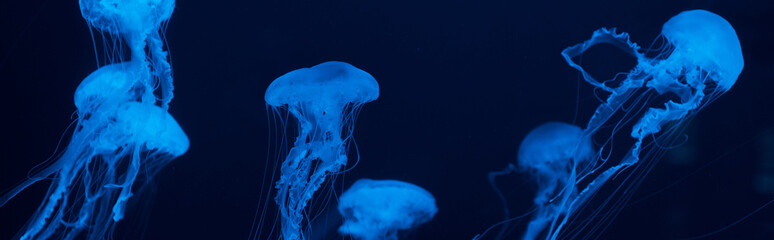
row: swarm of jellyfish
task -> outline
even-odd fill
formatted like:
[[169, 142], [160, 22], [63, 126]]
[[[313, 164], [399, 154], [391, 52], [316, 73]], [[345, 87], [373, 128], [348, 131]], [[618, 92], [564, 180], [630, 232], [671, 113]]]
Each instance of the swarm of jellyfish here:
[[[727, 91], [734, 85], [744, 65], [740, 44], [734, 29], [724, 18], [704, 10], [693, 10], [683, 12], [669, 19], [662, 27], [661, 36], [665, 45], [653, 56], [630, 41], [628, 33], [617, 33], [615, 29], [600, 29], [594, 32], [591, 39], [563, 50], [562, 54], [569, 65], [581, 73], [586, 82], [609, 94], [606, 99], [596, 110], [581, 135], [598, 143], [598, 151], [594, 153], [586, 167], [578, 168], [577, 159], [585, 159], [587, 151], [575, 151], [574, 166], [562, 172], [550, 171], [546, 173], [536, 172], [537, 178], [541, 175], [551, 175], [568, 182], [560, 182], [561, 190], [554, 184], [543, 185], [539, 179], [540, 189], [535, 199], [537, 205], [547, 200], [552, 212], [547, 219], [539, 210], [528, 227], [523, 239], [560, 239], [591, 238], [603, 231], [632, 195], [633, 191], [664, 153], [676, 140], [686, 122], [693, 118], [697, 112]], [[637, 65], [620, 79], [600, 81], [586, 72], [574, 59], [596, 44], [612, 44], [637, 59]], [[613, 145], [614, 137], [624, 138], [617, 133], [625, 131], [626, 126], [632, 127], [628, 135], [635, 141], [624, 154], [616, 154]], [[618, 175], [621, 181], [591, 206], [590, 202], [604, 184]], [[658, 103], [665, 102], [658, 97], [666, 95], [673, 96], [660, 107]], [[587, 214], [576, 217], [582, 211]]]
[[304, 68], [292, 71], [274, 80], [265, 92], [265, 102], [276, 110], [282, 108], [290, 112], [297, 120], [298, 134], [293, 145], [281, 166], [280, 177], [275, 186], [277, 190], [275, 201], [280, 209], [280, 224], [282, 238], [287, 240], [304, 239], [302, 227], [305, 215], [305, 209], [315, 193], [326, 180], [326, 176], [338, 173], [347, 163], [347, 144], [351, 137], [357, 112], [362, 104], [375, 100], [379, 95], [379, 85], [370, 74], [347, 63], [332, 61], [319, 64], [310, 68]]
[[[47, 194], [38, 209], [19, 232], [17, 237], [21, 239], [71, 239], [76, 238], [103, 239], [111, 235], [115, 224], [124, 218], [126, 206], [133, 194], [133, 186], [138, 177], [145, 175], [145, 183], [164, 165], [187, 151], [189, 144], [188, 138], [175, 120], [167, 111], [168, 103], [172, 96], [172, 85], [171, 70], [160, 34], [162, 24], [168, 20], [174, 8], [174, 0], [159, 1], [147, 0], [134, 1], [80, 0], [81, 13], [90, 25], [102, 33], [127, 42], [131, 51], [131, 61], [120, 61], [124, 56], [113, 56], [107, 61], [111, 64], [100, 67], [81, 82], [73, 95], [78, 117], [70, 142], [61, 154], [44, 168], [0, 198], [0, 207], [31, 184], [47, 178], [53, 179]], [[159, 102], [153, 92], [157, 84], [161, 86], [162, 97]], [[152, 57], [148, 60], [145, 48], [147, 42]], [[120, 54], [120, 46], [114, 46], [113, 53]]]
[[395, 180], [382, 180], [360, 179], [354, 183], [351, 187], [340, 196], [338, 206], [339, 213], [343, 216], [344, 221], [338, 231], [343, 235], [349, 235], [356, 239], [367, 240], [398, 240], [398, 231], [414, 228], [431, 220], [438, 211], [433, 195], [424, 189], [413, 184]]

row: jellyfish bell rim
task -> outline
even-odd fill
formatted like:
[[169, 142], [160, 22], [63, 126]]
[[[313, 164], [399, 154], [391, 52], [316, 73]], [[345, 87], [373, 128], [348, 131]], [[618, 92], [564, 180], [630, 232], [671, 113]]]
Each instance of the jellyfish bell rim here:
[[689, 57], [691, 61], [708, 72], [716, 74], [717, 87], [725, 91], [729, 90], [735, 83], [744, 66], [744, 60], [738, 36], [732, 25], [724, 17], [706, 10], [696, 9], [684, 11], [670, 18], [662, 27], [661, 33], [675, 48], [673, 55], [677, 54], [683, 57]]
[[337, 104], [341, 105], [349, 103], [360, 104], [371, 102], [379, 97], [379, 86], [377, 81], [368, 73], [346, 62], [334, 61], [329, 61], [307, 68], [300, 68], [287, 73], [273, 80], [265, 92], [264, 100], [271, 106], [278, 107], [313, 102], [319, 104]]

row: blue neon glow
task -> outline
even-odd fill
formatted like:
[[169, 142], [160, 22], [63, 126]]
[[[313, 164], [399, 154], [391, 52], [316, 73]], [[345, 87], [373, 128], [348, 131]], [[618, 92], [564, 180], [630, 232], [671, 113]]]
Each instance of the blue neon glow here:
[[583, 132], [581, 128], [570, 124], [558, 122], [550, 122], [541, 125], [529, 132], [520, 145], [518, 155], [518, 164], [519, 168], [529, 173], [537, 185], [537, 192], [534, 199], [536, 211], [525, 232], [524, 239], [535, 239], [546, 226], [560, 217], [564, 210], [561, 206], [569, 199], [577, 198], [578, 190], [575, 185], [577, 178], [577, 173], [587, 171], [594, 152], [590, 139]]
[[[541, 200], [550, 199], [555, 212], [550, 223], [540, 223], [541, 215], [536, 215], [523, 239], [545, 238], [551, 239], [577, 238], [579, 233], [586, 237], [602, 231], [631, 196], [633, 190], [649, 171], [667, 148], [664, 144], [672, 142], [680, 133], [681, 127], [700, 110], [730, 89], [736, 81], [744, 65], [741, 49], [735, 30], [724, 18], [704, 10], [690, 10], [676, 15], [664, 24], [661, 34], [667, 44], [653, 57], [646, 56], [646, 51], [630, 41], [628, 33], [618, 33], [613, 29], [598, 29], [586, 42], [564, 49], [562, 54], [569, 65], [581, 72], [585, 81], [610, 94], [596, 110], [583, 132], [583, 136], [606, 140], [599, 143], [599, 151], [595, 153], [589, 168], [578, 170], [577, 175], [571, 174], [567, 181], [567, 186], [580, 186], [577, 190], [573, 187], [565, 187], [546, 198], [538, 196]], [[572, 59], [581, 55], [591, 47], [598, 44], [610, 44], [619, 48], [637, 59], [637, 65], [625, 75], [622, 81], [598, 81]], [[594, 207], [584, 221], [575, 222], [574, 214], [585, 206], [608, 180], [620, 174], [629, 169], [607, 196]], [[630, 122], [634, 123], [629, 135], [635, 140], [633, 146], [619, 159], [611, 159], [612, 146], [615, 141], [612, 137], [621, 130], [621, 126]], [[651, 107], [656, 103], [655, 96], [673, 93], [678, 99], [667, 100], [663, 107]], [[571, 222], [577, 225], [570, 229], [565, 229]], [[641, 156], [645, 161], [639, 165]], [[558, 173], [561, 179], [564, 173]]]
[[395, 180], [381, 180], [359, 179], [340, 197], [338, 209], [340, 213], [344, 218], [344, 222], [338, 231], [343, 235], [349, 235], [355, 239], [368, 240], [393, 240], [398, 239], [397, 234], [399, 230], [405, 230], [413, 228], [430, 221], [438, 211], [433, 195], [424, 189], [412, 184]]
[[[153, 175], [170, 161], [186, 152], [189, 146], [188, 138], [173, 117], [167, 113], [168, 104], [172, 97], [172, 84], [171, 71], [161, 37], [162, 24], [169, 19], [174, 7], [174, 0], [123, 1], [95, 0], [80, 0], [82, 14], [89, 24], [101, 32], [119, 40], [110, 54], [116, 54], [107, 60], [110, 64], [100, 67], [81, 82], [73, 96], [78, 116], [73, 134], [64, 152], [46, 167], [1, 197], [0, 202], [2, 206], [27, 187], [36, 182], [51, 177], [52, 182], [44, 201], [17, 236], [21, 239], [70, 239], [84, 237], [91, 239], [103, 239], [110, 236], [116, 222], [124, 218], [127, 201], [131, 199], [134, 185], [139, 176], [144, 176], [144, 182], [150, 181]], [[120, 38], [127, 42], [131, 51], [131, 60], [122, 62]], [[162, 96], [158, 102], [153, 92], [158, 83], [161, 87]], [[146, 42], [149, 46], [150, 60], [146, 58]]]
[[277, 111], [280, 107], [286, 109], [297, 119], [299, 136], [282, 164], [280, 179], [276, 182], [277, 194], [274, 201], [280, 206], [282, 237], [287, 240], [303, 239], [301, 226], [305, 215], [304, 210], [315, 192], [320, 188], [327, 176], [338, 172], [347, 162], [347, 143], [351, 138], [352, 130], [358, 109], [365, 103], [375, 100], [379, 95], [379, 85], [370, 74], [347, 63], [331, 61], [320, 64], [310, 68], [304, 68], [292, 71], [274, 80], [266, 90], [265, 101]]

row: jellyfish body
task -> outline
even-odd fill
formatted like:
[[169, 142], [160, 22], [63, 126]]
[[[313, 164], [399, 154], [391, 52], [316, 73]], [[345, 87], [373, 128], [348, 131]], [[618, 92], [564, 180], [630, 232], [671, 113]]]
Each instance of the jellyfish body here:
[[[369, 74], [347, 63], [331, 61], [319, 64], [313, 67], [294, 70], [274, 80], [267, 89], [265, 95], [266, 104], [276, 108], [285, 108], [297, 119], [299, 136], [282, 164], [280, 179], [276, 182], [277, 194], [274, 201], [280, 206], [282, 237], [287, 240], [302, 239], [301, 228], [304, 210], [314, 193], [323, 183], [327, 175], [336, 174], [347, 162], [346, 144], [350, 137], [356, 111], [364, 103], [375, 100], [379, 93], [378, 82]], [[348, 130], [344, 137], [341, 130]]]
[[127, 43], [131, 51], [133, 63], [147, 66], [146, 57], [146, 45], [151, 56], [150, 63], [154, 69], [151, 73], [154, 78], [148, 78], [147, 85], [152, 88], [158, 83], [161, 88], [161, 106], [166, 110], [173, 96], [173, 81], [171, 73], [171, 66], [167, 60], [168, 53], [163, 50], [162, 27], [170, 18], [175, 6], [175, 0], [78, 0], [82, 15], [89, 25], [101, 31], [114, 36], [121, 36]]
[[594, 154], [591, 142], [580, 127], [574, 125], [558, 122], [549, 122], [539, 126], [528, 133], [520, 145], [518, 155], [518, 166], [529, 173], [537, 184], [537, 192], [534, 199], [536, 211], [525, 232], [524, 239], [535, 239], [542, 232], [548, 224], [554, 221], [564, 214], [568, 214], [566, 206], [568, 199], [572, 199], [577, 196], [578, 190], [575, 185], [577, 178], [577, 172], [581, 172], [588, 168], [591, 158]]
[[[692, 10], [683, 12], [671, 18], [663, 25], [661, 35], [667, 44], [655, 57], [649, 57], [637, 44], [630, 41], [628, 33], [616, 33], [615, 29], [600, 29], [594, 32], [591, 39], [563, 50], [562, 55], [570, 66], [581, 72], [586, 82], [610, 94], [596, 110], [584, 129], [584, 135], [604, 139], [592, 163], [593, 167], [578, 173], [576, 184], [583, 180], [588, 181], [580, 191], [565, 204], [564, 214], [559, 221], [553, 221], [545, 239], [557, 239], [576, 211], [587, 203], [606, 182], [627, 169], [632, 170], [603, 202], [597, 207], [592, 216], [602, 218], [594, 221], [586, 219], [580, 227], [597, 224], [584, 233], [587, 237], [603, 229], [600, 224], [608, 223], [622, 207], [624, 202], [631, 197], [633, 190], [662, 155], [665, 148], [663, 144], [673, 141], [679, 133], [681, 125], [692, 118], [697, 112], [731, 88], [736, 81], [744, 65], [740, 44], [734, 29], [724, 18], [704, 10]], [[637, 65], [622, 77], [622, 81], [598, 81], [572, 59], [597, 44], [612, 44], [637, 59]], [[613, 136], [627, 123], [633, 123], [629, 136], [634, 139], [634, 145], [619, 159], [610, 159], [610, 154], [600, 153], [612, 151]], [[656, 97], [669, 94], [677, 98], [665, 102], [663, 107], [657, 107]], [[613, 128], [609, 136], [599, 130]], [[643, 164], [638, 164], [642, 155], [648, 160]], [[600, 214], [603, 208], [611, 208], [609, 213]], [[574, 238], [578, 235], [567, 235], [560, 238]]]
[[430, 221], [438, 211], [433, 195], [424, 189], [412, 184], [395, 180], [382, 180], [360, 179], [340, 196], [338, 210], [344, 218], [344, 222], [338, 231], [343, 235], [350, 235], [356, 239], [367, 240], [396, 240], [398, 230], [407, 230]]
[[[115, 223], [124, 218], [126, 206], [133, 194], [133, 187], [140, 176], [145, 176], [144, 182], [150, 181], [154, 174], [171, 160], [186, 152], [189, 145], [188, 138], [173, 117], [167, 113], [167, 104], [171, 96], [171, 73], [159, 36], [160, 24], [168, 19], [174, 5], [173, 0], [157, 1], [99, 1], [81, 0], [80, 4], [83, 16], [91, 26], [118, 38], [124, 37], [130, 45], [132, 60], [102, 66], [81, 81], [73, 97], [78, 116], [73, 134], [64, 152], [47, 166], [10, 191], [0, 197], [0, 207], [33, 183], [51, 177], [52, 181], [47, 194], [41, 205], [18, 234], [19, 239], [70, 239], [84, 237], [91, 239], [104, 239], [112, 233]], [[162, 95], [160, 107], [156, 106], [158, 98], [153, 93], [158, 79], [162, 79]], [[149, 44], [152, 57], [150, 63], [146, 61], [145, 46], [146, 39]]]
[[54, 179], [44, 202], [20, 233], [20, 239], [74, 238], [86, 228], [88, 239], [103, 239], [112, 229], [114, 224], [123, 218], [126, 203], [132, 195], [132, 187], [138, 175], [145, 172], [149, 177], [172, 159], [184, 153], [188, 147], [188, 139], [173, 117], [159, 107], [133, 100], [144, 94], [137, 73], [130, 64], [115, 64], [102, 67], [86, 78], [76, 90], [75, 99], [79, 117], [72, 138], [63, 154], [49, 166], [1, 198], [0, 204], [4, 204], [19, 192], [33, 183], [53, 175]]

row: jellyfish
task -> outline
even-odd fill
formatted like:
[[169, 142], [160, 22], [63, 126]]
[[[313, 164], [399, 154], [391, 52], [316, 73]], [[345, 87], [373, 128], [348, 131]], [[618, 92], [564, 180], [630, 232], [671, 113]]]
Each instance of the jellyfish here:
[[84, 79], [77, 89], [74, 98], [79, 117], [72, 138], [61, 156], [48, 166], [0, 198], [0, 207], [29, 185], [53, 175], [52, 183], [44, 201], [19, 234], [21, 239], [45, 239], [52, 238], [73, 239], [86, 229], [88, 239], [101, 239], [108, 235], [116, 222], [123, 218], [126, 204], [132, 195], [132, 186], [139, 174], [149, 178], [170, 160], [183, 154], [188, 149], [188, 139], [174, 118], [158, 106], [135, 101], [144, 88], [132, 64], [120, 63], [102, 67]]
[[340, 213], [345, 219], [338, 231], [343, 235], [349, 235], [356, 239], [367, 240], [396, 240], [398, 231], [414, 228], [431, 220], [438, 211], [433, 195], [424, 189], [411, 183], [394, 180], [382, 180], [360, 179], [340, 196], [338, 208]]
[[[155, 89], [156, 85], [160, 85], [161, 91], [160, 103], [163, 109], [167, 110], [169, 103], [173, 97], [173, 83], [171, 66], [167, 60], [168, 53], [163, 48], [164, 41], [162, 36], [167, 22], [173, 12], [175, 5], [175, 0], [78, 0], [82, 15], [89, 25], [112, 36], [120, 36], [117, 41], [124, 40], [131, 51], [131, 62], [138, 65], [142, 65], [145, 71], [149, 71], [153, 76], [146, 81], [146, 87]], [[146, 45], [150, 54], [150, 62], [147, 61]], [[147, 66], [151, 64], [153, 71]], [[121, 51], [116, 48], [111, 51]], [[154, 102], [156, 98], [151, 98]]]
[[[740, 44], [734, 28], [723, 18], [706, 10], [692, 10], [682, 12], [668, 20], [663, 26], [660, 36], [664, 46], [653, 50], [640, 48], [636, 43], [631, 42], [627, 33], [617, 33], [615, 29], [603, 28], [595, 31], [589, 40], [563, 50], [562, 55], [569, 65], [579, 71], [587, 83], [610, 95], [599, 105], [582, 132], [595, 141], [602, 139], [589, 167], [576, 173], [574, 178], [579, 190], [564, 188], [560, 198], [552, 201], [562, 201], [561, 217], [552, 220], [544, 235], [546, 239], [571, 238], [590, 238], [603, 231], [632, 195], [634, 190], [671, 144], [677, 142], [683, 126], [700, 110], [732, 88], [744, 66]], [[581, 55], [591, 47], [598, 44], [609, 44], [619, 48], [638, 60], [636, 66], [628, 72], [610, 80], [599, 81], [581, 67], [573, 58]], [[621, 182], [616, 184], [594, 207], [589, 208], [589, 203], [605, 183], [617, 176], [621, 176]], [[629, 136], [634, 144], [621, 154], [613, 146], [615, 142], [625, 141]], [[586, 208], [590, 214], [578, 217], [574, 214]], [[617, 134], [631, 126], [628, 137]], [[567, 229], [568, 224], [576, 224], [573, 228]], [[533, 239], [529, 233], [524, 239]]]
[[536, 209], [532, 220], [528, 225], [523, 239], [535, 239], [545, 228], [547, 224], [565, 213], [567, 200], [577, 196], [578, 190], [575, 185], [578, 172], [582, 172], [589, 167], [591, 159], [594, 153], [591, 141], [578, 126], [560, 122], [549, 122], [539, 126], [528, 133], [520, 145], [518, 153], [518, 165], [521, 170], [528, 172], [537, 184], [537, 192], [534, 198]]
[[[188, 138], [175, 120], [167, 111], [172, 89], [171, 72], [159, 33], [161, 24], [169, 18], [175, 1], [96, 1], [80, 0], [82, 15], [90, 25], [118, 39], [123, 38], [129, 43], [132, 61], [116, 61], [123, 58], [120, 45], [115, 45], [109, 63], [99, 68], [81, 81], [74, 95], [74, 102], [77, 109], [75, 128], [67, 146], [60, 155], [19, 185], [0, 196], [0, 208], [30, 185], [47, 178], [53, 179], [47, 194], [40, 206], [17, 235], [21, 239], [47, 239], [51, 238], [72, 239], [84, 236], [89, 239], [103, 239], [109, 237], [116, 223], [124, 218], [126, 206], [133, 194], [133, 188], [138, 181], [149, 182], [158, 170], [173, 159], [185, 153], [189, 145]], [[146, 61], [145, 42], [147, 42], [152, 56], [150, 62]], [[154, 93], [157, 83], [162, 89], [161, 98], [157, 98]]]
[[347, 162], [347, 143], [351, 138], [355, 117], [362, 104], [375, 100], [379, 94], [378, 83], [371, 75], [347, 63], [332, 61], [319, 64], [310, 68], [304, 68], [292, 71], [274, 80], [267, 89], [265, 95], [265, 102], [276, 111], [280, 108], [287, 109], [296, 119], [299, 134], [281, 166], [280, 179], [276, 181], [277, 194], [274, 198], [280, 209], [282, 238], [287, 240], [304, 239], [301, 228], [304, 217], [304, 210], [315, 192], [320, 188], [328, 175], [336, 174]]

